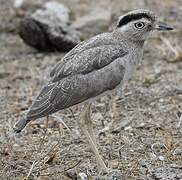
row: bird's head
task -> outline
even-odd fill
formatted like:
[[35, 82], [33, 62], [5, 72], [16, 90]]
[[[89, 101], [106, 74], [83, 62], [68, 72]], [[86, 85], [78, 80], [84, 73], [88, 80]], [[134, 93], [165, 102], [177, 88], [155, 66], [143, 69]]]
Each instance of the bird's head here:
[[151, 10], [140, 9], [138, 10], [131, 11], [124, 15], [120, 17], [118, 21], [116, 30], [122, 33], [125, 37], [134, 41], [145, 41], [146, 39], [150, 34], [153, 30], [160, 30], [164, 31], [169, 30], [173, 30], [173, 28], [164, 23], [159, 22], [157, 17], [154, 12], [150, 11]]

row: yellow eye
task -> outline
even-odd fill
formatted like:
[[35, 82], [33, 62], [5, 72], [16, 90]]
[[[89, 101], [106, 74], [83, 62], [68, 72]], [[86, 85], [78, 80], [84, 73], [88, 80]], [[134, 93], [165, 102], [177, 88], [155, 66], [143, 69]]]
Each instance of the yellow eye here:
[[145, 25], [144, 22], [138, 22], [133, 25], [138, 29], [140, 29], [144, 28]]

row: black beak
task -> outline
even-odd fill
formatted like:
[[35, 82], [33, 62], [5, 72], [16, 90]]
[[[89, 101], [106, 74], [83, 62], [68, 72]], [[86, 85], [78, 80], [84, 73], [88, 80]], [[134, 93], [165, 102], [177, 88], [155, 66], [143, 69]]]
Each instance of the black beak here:
[[162, 22], [160, 22], [157, 24], [155, 29], [161, 31], [167, 31], [175, 29], [174, 28]]

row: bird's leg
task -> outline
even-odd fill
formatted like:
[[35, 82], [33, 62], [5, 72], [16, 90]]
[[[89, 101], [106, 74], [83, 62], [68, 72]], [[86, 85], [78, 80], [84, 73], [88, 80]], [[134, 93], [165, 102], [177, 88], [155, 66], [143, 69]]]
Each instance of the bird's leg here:
[[97, 143], [93, 127], [93, 124], [91, 118], [91, 104], [89, 103], [87, 104], [86, 104], [85, 108], [86, 112], [86, 116], [85, 121], [86, 119], [85, 124], [87, 125], [87, 129], [96, 147], [97, 145]]
[[88, 141], [90, 145], [92, 150], [94, 153], [95, 154], [97, 163], [101, 169], [102, 170], [106, 171], [107, 173], [108, 171], [108, 169], [105, 164], [101, 157], [97, 148], [97, 145], [93, 130], [93, 127], [91, 123], [90, 112], [90, 104], [86, 104], [83, 110], [80, 114], [80, 127], [82, 130]]

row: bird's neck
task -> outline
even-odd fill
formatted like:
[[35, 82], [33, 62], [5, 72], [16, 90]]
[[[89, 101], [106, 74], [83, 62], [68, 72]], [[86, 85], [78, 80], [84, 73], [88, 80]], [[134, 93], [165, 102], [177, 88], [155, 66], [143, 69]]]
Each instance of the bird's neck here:
[[114, 38], [118, 40], [119, 41], [123, 42], [124, 43], [126, 42], [128, 45], [139, 48], [143, 48], [145, 40], [141, 39], [142, 40], [137, 40], [134, 38], [131, 37], [133, 36], [126, 36], [124, 33], [120, 32], [116, 31], [118, 30], [114, 30], [112, 33]]
[[123, 47], [128, 53], [130, 57], [130, 63], [127, 59], [126, 62], [126, 64], [129, 63], [129, 66], [136, 66], [140, 64], [141, 64], [142, 60], [143, 52], [144, 41], [135, 41], [125, 36], [121, 33], [117, 33], [113, 32], [113, 37], [117, 42], [121, 43]]

